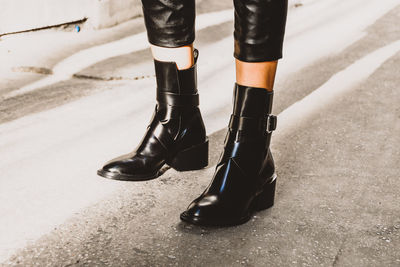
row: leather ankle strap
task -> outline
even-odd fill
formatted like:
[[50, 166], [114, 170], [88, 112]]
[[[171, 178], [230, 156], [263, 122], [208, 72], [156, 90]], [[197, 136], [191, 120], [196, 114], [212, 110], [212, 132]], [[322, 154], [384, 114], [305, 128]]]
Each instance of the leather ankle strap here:
[[198, 106], [199, 104], [199, 96], [197, 93], [188, 95], [189, 94], [177, 94], [168, 92], [158, 91], [157, 94], [157, 102], [159, 103], [166, 104], [172, 106], [191, 106], [189, 107]]
[[276, 129], [277, 121], [277, 117], [273, 115], [269, 115], [266, 117], [258, 118], [237, 116], [232, 114], [230, 119], [229, 126], [230, 129], [235, 130], [253, 132], [264, 132], [268, 134], [275, 130]]

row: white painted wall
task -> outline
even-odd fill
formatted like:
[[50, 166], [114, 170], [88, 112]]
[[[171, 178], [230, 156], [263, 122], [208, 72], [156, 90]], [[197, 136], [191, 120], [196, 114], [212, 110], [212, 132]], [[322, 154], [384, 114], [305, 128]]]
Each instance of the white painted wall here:
[[93, 9], [89, 18], [88, 22], [96, 29], [101, 28], [112, 26], [142, 14], [141, 0], [91, 0], [95, 2], [91, 7], [96, 9]]
[[137, 16], [141, 13], [141, 7], [140, 0], [0, 0], [0, 34], [34, 29], [49, 26], [66, 23], [87, 18], [88, 24], [97, 29], [114, 25], [131, 18]]

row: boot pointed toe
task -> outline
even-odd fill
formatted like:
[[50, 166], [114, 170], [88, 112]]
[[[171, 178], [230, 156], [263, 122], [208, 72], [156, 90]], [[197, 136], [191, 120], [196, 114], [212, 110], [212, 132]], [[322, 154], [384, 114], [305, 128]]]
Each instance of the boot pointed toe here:
[[192, 203], [188, 208], [187, 210], [181, 213], [180, 217], [182, 221], [193, 224], [198, 225], [214, 225], [211, 221], [210, 223], [210, 218], [215, 219], [211, 216], [207, 215], [208, 214], [206, 210], [207, 208], [203, 206], [203, 207], [200, 206], [196, 203]]
[[235, 211], [220, 202], [217, 195], [207, 195], [205, 196], [201, 196], [192, 202], [185, 211], [181, 213], [181, 220], [192, 224], [204, 226], [228, 226], [233, 225], [240, 224], [241, 218]]
[[158, 169], [150, 168], [156, 164], [146, 164], [146, 162], [137, 157], [132, 158], [122, 159], [111, 161], [105, 165], [98, 171], [98, 175], [103, 176], [101, 177], [117, 180], [130, 181], [147, 180], [155, 178], [158, 176]]

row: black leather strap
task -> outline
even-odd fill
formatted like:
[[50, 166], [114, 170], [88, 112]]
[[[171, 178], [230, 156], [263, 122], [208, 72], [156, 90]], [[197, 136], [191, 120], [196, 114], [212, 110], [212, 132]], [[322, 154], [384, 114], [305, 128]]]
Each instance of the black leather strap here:
[[158, 120], [157, 119], [156, 125], [153, 131], [153, 134], [155, 138], [159, 141], [166, 151], [167, 151], [172, 147], [174, 143], [174, 139], [173, 138], [168, 132], [168, 131], [162, 123]]
[[157, 95], [157, 101], [160, 103], [167, 104], [173, 106], [198, 106], [199, 104], [199, 95], [197, 94], [188, 95], [184, 94], [176, 94], [168, 92], [163, 92], [158, 90]]
[[263, 118], [244, 117], [240, 116], [232, 115], [231, 116], [229, 124], [229, 128], [233, 130], [245, 131], [254, 132], [261, 131], [265, 131], [266, 133], [270, 133], [276, 129], [277, 121], [277, 117], [273, 115], [268, 115], [267, 117]]

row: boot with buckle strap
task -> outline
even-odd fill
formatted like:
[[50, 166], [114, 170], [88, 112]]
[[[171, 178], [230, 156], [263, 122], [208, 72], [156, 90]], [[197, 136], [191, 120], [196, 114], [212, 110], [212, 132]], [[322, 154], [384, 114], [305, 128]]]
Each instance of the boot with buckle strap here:
[[194, 64], [191, 68], [183, 70], [178, 70], [175, 62], [165, 62], [154, 60], [157, 84], [157, 104], [146, 133], [136, 150], [128, 154], [121, 156], [106, 163], [102, 169], [98, 170], [98, 175], [107, 178], [118, 180], [136, 181], [153, 179], [159, 176], [161, 167], [166, 164], [179, 171], [197, 170], [208, 166], [208, 141], [202, 117], [198, 107], [199, 103], [199, 96], [197, 90], [196, 63], [198, 56], [198, 51], [194, 49]]
[[273, 93], [262, 88], [248, 87], [235, 84], [234, 93], [234, 107], [224, 145], [224, 150], [217, 165], [212, 181], [202, 194], [190, 204], [186, 211], [181, 214], [181, 220], [193, 224], [209, 226], [228, 226], [241, 224], [247, 222], [254, 212], [269, 208], [274, 204], [276, 177], [274, 163], [269, 146], [272, 132], [276, 127], [276, 116], [270, 115], [272, 107]]

